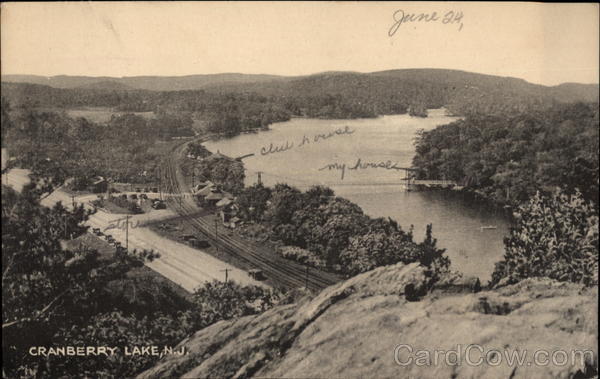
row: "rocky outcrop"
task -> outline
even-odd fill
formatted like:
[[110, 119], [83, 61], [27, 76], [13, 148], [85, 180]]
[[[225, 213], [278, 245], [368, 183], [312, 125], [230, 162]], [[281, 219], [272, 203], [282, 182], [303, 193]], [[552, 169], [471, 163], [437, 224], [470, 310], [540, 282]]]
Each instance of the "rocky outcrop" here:
[[[590, 376], [597, 365], [597, 290], [544, 279], [529, 279], [514, 285], [479, 292], [479, 282], [458, 277], [444, 279], [433, 284], [426, 270], [417, 264], [397, 264], [376, 269], [329, 287], [313, 298], [305, 297], [294, 303], [281, 305], [261, 314], [217, 323], [198, 332], [180, 343], [188, 352], [182, 356], [167, 356], [150, 369], [140, 374], [139, 378], [185, 377], [189, 378], [222, 377], [356, 378], [363, 377], [429, 377], [452, 378], [474, 377], [497, 378], [565, 378]], [[510, 353], [525, 354], [523, 364], [509, 364]], [[572, 362], [571, 351], [590, 350], [583, 358]], [[564, 353], [552, 353], [559, 350], [568, 354], [568, 364], [563, 364]], [[538, 365], [534, 361], [534, 353], [545, 349], [536, 356]]]

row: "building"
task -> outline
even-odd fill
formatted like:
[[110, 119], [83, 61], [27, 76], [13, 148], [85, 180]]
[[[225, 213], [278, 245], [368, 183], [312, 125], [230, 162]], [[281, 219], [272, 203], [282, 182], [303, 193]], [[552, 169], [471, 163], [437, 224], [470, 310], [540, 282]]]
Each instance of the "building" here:
[[96, 177], [91, 179], [91, 183], [88, 187], [89, 192], [98, 193], [106, 192], [108, 189], [108, 181], [104, 178], [102, 176], [98, 176]]
[[195, 194], [204, 196], [208, 195], [211, 191], [211, 189], [216, 185], [210, 181], [205, 181], [207, 182], [202, 182], [193, 187], [192, 192]]
[[235, 228], [241, 220], [237, 215], [239, 210], [238, 206], [231, 200], [227, 205], [222, 206], [222, 208], [219, 213], [224, 227]]
[[224, 197], [223, 193], [217, 190], [213, 190], [215, 191], [211, 191], [208, 195], [204, 196], [204, 200], [210, 205], [216, 206], [217, 203], [224, 198]]

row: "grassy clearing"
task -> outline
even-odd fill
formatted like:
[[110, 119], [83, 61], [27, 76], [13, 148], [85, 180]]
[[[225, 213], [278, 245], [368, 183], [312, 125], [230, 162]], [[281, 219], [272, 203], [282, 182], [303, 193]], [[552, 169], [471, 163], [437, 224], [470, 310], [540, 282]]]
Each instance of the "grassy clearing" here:
[[89, 107], [91, 108], [67, 109], [66, 112], [69, 117], [76, 118], [82, 117], [87, 119], [88, 121], [98, 123], [106, 123], [110, 120], [112, 116], [119, 116], [127, 113], [131, 113], [148, 119], [154, 118], [155, 116], [153, 112], [128, 112], [114, 111], [113, 109], [104, 107]]

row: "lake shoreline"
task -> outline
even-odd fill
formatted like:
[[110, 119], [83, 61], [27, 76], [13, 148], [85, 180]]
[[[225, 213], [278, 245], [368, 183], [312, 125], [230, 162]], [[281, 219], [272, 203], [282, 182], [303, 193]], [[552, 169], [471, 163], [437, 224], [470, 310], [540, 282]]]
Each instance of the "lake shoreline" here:
[[[414, 151], [413, 138], [419, 129], [430, 129], [452, 122], [456, 119], [446, 116], [444, 110], [436, 110], [426, 119], [411, 117], [407, 115], [382, 116], [375, 119], [353, 120], [342, 119], [326, 120], [301, 118], [281, 123], [274, 123], [268, 133], [255, 133], [217, 141], [207, 141], [203, 145], [211, 151], [216, 151], [234, 157], [254, 153], [254, 155], [243, 160], [246, 176], [245, 185], [250, 186], [258, 182], [259, 172], [262, 183], [268, 187], [282, 182], [303, 190], [315, 185], [327, 186], [334, 190], [335, 194], [356, 204], [370, 217], [389, 217], [395, 220], [407, 231], [414, 225], [415, 240], [421, 240], [424, 236], [426, 224], [433, 224], [433, 233], [440, 247], [446, 248], [454, 268], [468, 275], [478, 276], [484, 281], [489, 278], [495, 264], [504, 254], [503, 240], [510, 228], [510, 216], [507, 211], [468, 191], [443, 191], [435, 190], [407, 192], [401, 179], [403, 175], [399, 171], [373, 167], [363, 170], [352, 170], [342, 182], [339, 178], [339, 172], [318, 169], [331, 162], [347, 163], [352, 167], [360, 157], [365, 162], [398, 162], [397, 167], [411, 167]], [[314, 135], [329, 133], [346, 126], [355, 131], [352, 135], [336, 136], [326, 141], [298, 146], [305, 136], [311, 139]], [[272, 154], [260, 155], [261, 148], [268, 150], [270, 145], [286, 147], [286, 141], [294, 142], [294, 148]], [[481, 226], [492, 226], [496, 229], [481, 230]]]

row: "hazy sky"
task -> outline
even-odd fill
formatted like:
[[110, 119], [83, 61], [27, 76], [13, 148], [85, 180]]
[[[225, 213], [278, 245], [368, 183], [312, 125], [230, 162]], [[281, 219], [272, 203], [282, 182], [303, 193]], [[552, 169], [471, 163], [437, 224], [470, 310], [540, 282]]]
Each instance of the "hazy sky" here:
[[[564, 82], [598, 83], [599, 4], [463, 3], [370, 2], [288, 3], [172, 3], [106, 3], [74, 2], [70, 3], [3, 3], [1, 17], [1, 74], [120, 76], [149, 75], [182, 75], [230, 72], [298, 75], [333, 70], [347, 70], [365, 72], [403, 68], [447, 68], [523, 78], [531, 82], [552, 85]], [[394, 13], [399, 10], [405, 14], [437, 12], [437, 21], [402, 23], [394, 35], [389, 37], [390, 28], [394, 23]], [[443, 24], [444, 15], [451, 11], [464, 14], [459, 22]]]

